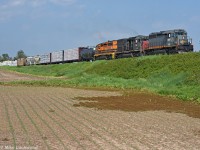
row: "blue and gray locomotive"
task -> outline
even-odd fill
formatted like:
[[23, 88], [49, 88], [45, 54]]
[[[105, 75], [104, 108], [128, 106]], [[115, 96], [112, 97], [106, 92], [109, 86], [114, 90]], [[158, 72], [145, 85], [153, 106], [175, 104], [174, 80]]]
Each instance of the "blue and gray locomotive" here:
[[149, 37], [149, 46], [144, 50], [146, 54], [149, 54], [162, 52], [170, 54], [171, 53], [176, 53], [193, 51], [192, 39], [187, 36], [187, 32], [185, 30], [181, 29], [174, 29], [176, 30], [171, 30], [156, 32], [150, 34]]

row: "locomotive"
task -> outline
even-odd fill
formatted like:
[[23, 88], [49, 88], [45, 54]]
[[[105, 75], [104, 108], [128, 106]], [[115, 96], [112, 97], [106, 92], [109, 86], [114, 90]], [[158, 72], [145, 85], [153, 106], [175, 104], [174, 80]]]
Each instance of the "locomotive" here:
[[175, 30], [171, 30], [156, 32], [150, 33], [149, 36], [140, 35], [133, 37], [122, 39], [104, 42], [105, 43], [101, 43], [96, 46], [96, 50], [94, 56], [95, 60], [102, 59], [111, 59], [129, 57], [139, 56], [143, 55], [164, 54], [169, 54], [194, 51], [193, 50], [192, 39], [187, 36], [187, 32], [183, 29], [173, 29]]

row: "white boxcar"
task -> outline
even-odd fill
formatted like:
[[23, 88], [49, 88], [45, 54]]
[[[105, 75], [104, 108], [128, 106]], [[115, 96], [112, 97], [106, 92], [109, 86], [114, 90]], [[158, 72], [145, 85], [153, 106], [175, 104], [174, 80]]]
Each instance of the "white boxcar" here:
[[59, 62], [63, 62], [63, 50], [59, 51], [55, 51], [51, 53], [51, 61], [52, 63]]
[[79, 61], [80, 59], [80, 55], [79, 48], [74, 48], [76, 49], [70, 49], [64, 50], [64, 61]]
[[51, 56], [49, 52], [48, 54], [46, 54], [40, 55], [40, 64], [47, 64], [51, 62], [51, 60], [50, 56]]
[[17, 60], [13, 61], [12, 60], [11, 66], [17, 66]]

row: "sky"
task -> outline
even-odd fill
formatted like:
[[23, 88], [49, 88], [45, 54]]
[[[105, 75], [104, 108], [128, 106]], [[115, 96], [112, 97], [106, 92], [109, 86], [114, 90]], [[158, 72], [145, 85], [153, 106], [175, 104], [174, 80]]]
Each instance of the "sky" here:
[[193, 43], [195, 51], [200, 51], [200, 0], [118, 0], [0, 0], [0, 55], [7, 53], [12, 57], [16, 56], [18, 50], [23, 50], [27, 56], [33, 56], [59, 50], [68, 49], [84, 46], [95, 46], [99, 43], [111, 40], [131, 37], [138, 35], [148, 35], [152, 32], [174, 29], [185, 29], [193, 40]]

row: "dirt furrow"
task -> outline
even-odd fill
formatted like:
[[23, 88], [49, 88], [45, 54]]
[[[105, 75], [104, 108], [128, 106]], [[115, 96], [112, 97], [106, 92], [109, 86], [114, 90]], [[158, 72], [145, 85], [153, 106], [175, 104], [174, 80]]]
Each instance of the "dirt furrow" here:
[[[60, 110], [59, 114], [63, 114], [63, 117], [70, 117], [71, 123], [75, 124], [76, 126], [74, 126], [76, 130], [80, 130], [84, 131], [84, 133], [91, 137], [90, 140], [91, 142], [91, 140], [100, 145], [103, 143], [104, 143], [103, 145], [106, 146], [104, 149], [110, 147], [111, 145], [111, 149], [113, 146], [116, 150], [117, 149], [119, 148], [115, 146], [117, 145], [112, 144], [111, 141], [107, 141], [109, 140], [104, 138], [106, 134], [106, 133], [101, 134], [98, 130], [98, 132], [95, 132], [96, 128], [97, 127], [93, 127], [93, 125], [90, 120], [88, 125], [85, 119], [82, 115], [79, 114], [78, 115], [76, 109], [75, 111], [71, 109], [72, 108], [66, 105], [62, 108], [59, 108], [63, 106], [63, 104], [62, 103], [59, 107], [58, 104], [60, 102], [55, 99], [54, 99], [50, 102], [59, 102], [56, 104], [57, 103], [52, 103], [55, 107], [56, 110]], [[45, 98], [48, 99], [48, 100], [53, 98]], [[107, 144], [105, 145], [105, 142], [107, 142]], [[78, 123], [79, 125], [78, 127], [77, 125]], [[83, 127], [80, 129], [78, 128]]]
[[11, 119], [11, 112], [10, 114], [8, 103], [7, 103], [5, 98], [2, 95], [1, 97], [2, 105], [0, 105], [4, 108], [1, 110], [5, 110], [3, 111], [5, 112], [0, 115], [5, 115], [5, 117], [3, 117], [4, 121], [2, 122], [6, 121], [7, 123], [8, 124], [3, 124], [3, 126], [1, 128], [1, 135], [0, 133], [1, 140], [0, 144], [1, 144], [0, 146], [4, 146], [11, 145], [15, 148], [16, 148], [16, 138], [15, 131], [13, 125], [13, 123]]
[[[189, 117], [184, 114], [161, 110], [151, 111], [126, 111], [97, 109], [96, 107], [89, 108], [83, 107], [74, 107], [73, 105], [78, 102], [74, 97], [87, 97], [120, 95], [120, 93], [114, 92], [96, 91], [65, 88], [39, 87], [25, 87], [21, 86], [17, 87], [4, 86], [0, 86], [0, 115], [0, 134], [1, 141], [0, 142], [0, 147], [7, 145], [13, 146], [15, 145], [13, 139], [15, 139], [16, 146], [27, 146], [31, 145], [35, 146], [39, 149], [200, 149], [200, 119]], [[110, 100], [115, 101], [115, 99], [111, 99]]]
[[[95, 115], [95, 111], [91, 111], [87, 113], [88, 112], [84, 109], [83, 111], [81, 108], [77, 108], [69, 107], [69, 108], [65, 105], [71, 105], [72, 107], [73, 101], [74, 100], [66, 100], [59, 97], [53, 100], [55, 101], [61, 106], [59, 107], [63, 107], [62, 111], [65, 112], [66, 110], [67, 109], [73, 113], [74, 115], [76, 112], [79, 117], [79, 122], [84, 122], [84, 125], [87, 126], [88, 126], [93, 129], [93, 132], [100, 136], [102, 136], [106, 139], [103, 141], [107, 141], [116, 148], [116, 145], [119, 149], [121, 146], [122, 150], [125, 146], [127, 149], [127, 147], [131, 148], [136, 147], [130, 144], [126, 143], [123, 139], [119, 139], [112, 135], [114, 134], [108, 130], [109, 129], [104, 127], [108, 124], [100, 124], [102, 123], [106, 123], [101, 120], [97, 118], [100, 117]], [[111, 126], [116, 123], [110, 124]], [[62, 102], [65, 101], [65, 103]], [[96, 118], [96, 120], [93, 119]], [[95, 116], [90, 116], [93, 115]], [[111, 120], [110, 122], [112, 122]], [[112, 140], [111, 138], [112, 136]], [[109, 127], [109, 124], [108, 125]], [[99, 135], [100, 134], [102, 135]]]
[[[18, 96], [16, 99], [18, 102], [21, 108], [21, 110], [22, 108], [24, 112], [24, 116], [25, 114], [27, 118], [28, 117], [31, 123], [31, 126], [32, 124], [35, 128], [37, 132], [37, 134], [39, 134], [38, 138], [37, 136], [37, 140], [36, 143], [39, 144], [35, 146], [37, 147], [47, 149], [51, 149], [49, 143], [51, 143], [47, 140], [49, 139], [46, 139], [45, 132], [43, 132], [43, 129], [45, 129], [45, 127], [37, 117], [34, 113], [35, 112], [32, 112], [31, 108], [24, 103], [21, 99], [20, 100]], [[39, 141], [43, 141], [43, 143], [39, 142], [38, 143], [38, 139]], [[25, 124], [27, 125], [28, 128], [29, 126], [29, 124]]]

